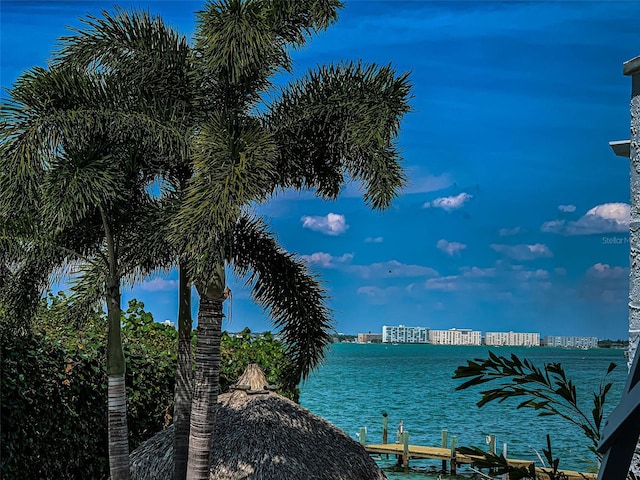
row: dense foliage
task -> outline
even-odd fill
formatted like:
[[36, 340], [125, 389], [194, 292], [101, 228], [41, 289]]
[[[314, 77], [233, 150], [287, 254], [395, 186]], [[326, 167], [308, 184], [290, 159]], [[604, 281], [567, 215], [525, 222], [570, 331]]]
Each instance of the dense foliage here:
[[[2, 479], [100, 479], [108, 476], [105, 354], [106, 320], [102, 312], [97, 311], [80, 327], [67, 317], [67, 299], [62, 296], [51, 296], [42, 302], [28, 335], [19, 334], [6, 326], [13, 324], [0, 317], [2, 332], [1, 353], [2, 428], [0, 434]], [[127, 359], [126, 383], [130, 446], [134, 447], [171, 423], [176, 363], [177, 333], [173, 327], [156, 323], [140, 301], [131, 300], [122, 320], [123, 343]], [[225, 334], [222, 345], [224, 367], [220, 382], [229, 387], [249, 362], [258, 362], [268, 373], [269, 381], [277, 384], [286, 362], [283, 346], [268, 333], [255, 338], [248, 334], [233, 338]]]

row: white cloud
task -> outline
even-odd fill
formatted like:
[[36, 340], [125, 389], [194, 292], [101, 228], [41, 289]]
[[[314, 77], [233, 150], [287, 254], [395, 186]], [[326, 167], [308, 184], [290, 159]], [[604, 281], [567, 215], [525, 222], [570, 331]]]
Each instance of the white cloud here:
[[381, 277], [410, 277], [431, 276], [438, 275], [437, 271], [430, 267], [420, 265], [404, 264], [395, 260], [385, 262], [375, 263], [368, 265], [352, 265], [348, 269], [364, 278]]
[[502, 268], [490, 267], [486, 268], [473, 266], [460, 268], [461, 274], [430, 278], [420, 285], [427, 291], [454, 292], [485, 292], [485, 298], [505, 299], [500, 294], [520, 289], [529, 290], [551, 288], [551, 284], [548, 280], [550, 275], [547, 270], [539, 269], [527, 270], [523, 265], [508, 265]]
[[523, 244], [517, 245], [491, 244], [490, 247], [495, 251], [515, 260], [529, 260], [552, 257], [552, 253], [546, 245], [537, 243], [531, 245]]
[[561, 233], [565, 229], [565, 225], [566, 221], [564, 220], [551, 220], [553, 221], [544, 222], [541, 227], [541, 231], [545, 232], [556, 233]]
[[468, 246], [459, 242], [450, 242], [444, 239], [440, 239], [436, 244], [437, 248], [441, 250], [451, 256], [455, 254], [459, 254], [459, 252]]
[[464, 277], [473, 278], [479, 278], [494, 277], [496, 274], [496, 269], [491, 267], [489, 268], [483, 268], [474, 266], [470, 268], [466, 267], [461, 268]]
[[625, 232], [629, 230], [630, 214], [630, 208], [629, 204], [623, 203], [608, 203], [595, 206], [579, 219], [575, 221], [555, 220], [544, 223], [540, 229], [544, 232], [555, 233], [569, 235], [586, 235], [602, 233], [621, 232]]
[[146, 280], [140, 284], [139, 288], [144, 291], [151, 292], [155, 292], [172, 290], [178, 287], [178, 280], [171, 280], [160, 278], [154, 278], [152, 279]]
[[459, 208], [463, 206], [465, 202], [466, 202], [474, 196], [464, 192], [455, 196], [443, 197], [437, 198], [430, 202], [423, 203], [423, 208], [427, 208], [431, 207], [444, 209], [446, 211], [451, 211]]
[[362, 286], [357, 289], [357, 294], [367, 297], [369, 302], [373, 304], [382, 305], [395, 301], [401, 292], [399, 287], [392, 286], [384, 288], [373, 286]]
[[346, 223], [344, 215], [332, 213], [330, 213], [325, 216], [305, 216], [301, 217], [302, 224], [303, 227], [329, 235], [335, 236], [344, 233], [349, 227]]
[[516, 273], [516, 278], [522, 281], [539, 280], [543, 280], [549, 278], [549, 271], [541, 269], [536, 270], [521, 270]]
[[590, 267], [587, 271], [587, 275], [593, 278], [603, 279], [607, 279], [628, 278], [629, 274], [629, 268], [616, 266], [612, 268], [609, 264], [597, 263]]
[[458, 276], [452, 275], [454, 276], [448, 276], [428, 279], [425, 283], [424, 286], [426, 290], [447, 291], [453, 291], [459, 289]]
[[382, 294], [383, 290], [381, 288], [374, 286], [362, 286], [357, 289], [357, 293], [360, 294], [373, 297]]
[[521, 230], [521, 227], [517, 226], [516, 227], [510, 228], [501, 228], [499, 231], [499, 235], [502, 236], [510, 236], [518, 234]]
[[408, 194], [415, 193], [423, 193], [437, 191], [449, 187], [453, 183], [449, 174], [445, 173], [440, 175], [430, 175], [415, 177], [410, 177], [408, 185], [404, 192]]
[[[408, 184], [401, 192], [405, 194], [423, 193], [432, 192], [444, 189], [452, 185], [453, 181], [448, 173], [444, 173], [440, 175], [433, 175], [429, 174], [420, 176], [410, 176]], [[341, 190], [341, 196], [346, 197], [361, 197], [365, 192], [362, 183], [357, 181], [351, 181]]]
[[568, 213], [575, 212], [576, 208], [576, 206], [571, 204], [567, 205], [560, 205], [558, 206], [558, 210]]
[[377, 237], [367, 237], [365, 240], [366, 243], [381, 243], [384, 241], [383, 237], [379, 236]]
[[579, 295], [591, 302], [601, 302], [615, 304], [624, 304], [628, 300], [629, 276], [629, 267], [610, 266], [610, 264], [596, 263], [587, 270], [582, 284], [579, 291]]
[[346, 253], [338, 257], [332, 256], [331, 254], [324, 252], [315, 252], [310, 255], [301, 255], [300, 258], [306, 263], [310, 265], [316, 265], [327, 268], [336, 268], [340, 264], [348, 262], [353, 258], [353, 254]]

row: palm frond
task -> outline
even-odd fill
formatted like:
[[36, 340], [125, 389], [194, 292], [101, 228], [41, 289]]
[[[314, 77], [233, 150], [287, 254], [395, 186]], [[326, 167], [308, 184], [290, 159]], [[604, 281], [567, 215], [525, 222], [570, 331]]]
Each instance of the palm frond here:
[[135, 210], [128, 219], [128, 226], [120, 229], [120, 243], [127, 246], [121, 249], [119, 267], [123, 278], [132, 285], [158, 272], [166, 272], [177, 266], [178, 256], [178, 249], [168, 241], [170, 222], [178, 207], [177, 203], [171, 197], [162, 197], [158, 199], [149, 199], [145, 202], [139, 202]]
[[490, 351], [487, 359], [468, 360], [467, 365], [459, 366], [455, 372], [453, 379], [466, 379], [463, 383], [457, 386], [455, 390], [461, 390], [494, 381], [495, 387], [481, 391], [481, 400], [476, 404], [480, 407], [495, 401], [500, 403], [512, 398], [523, 399], [516, 408], [531, 408], [540, 416], [555, 415], [577, 426], [591, 442], [589, 448], [596, 456], [600, 456], [597, 449], [599, 443], [603, 409], [611, 384], [605, 380], [615, 367], [612, 363], [600, 383], [599, 390], [593, 394], [593, 410], [587, 413], [579, 403], [575, 384], [567, 376], [561, 364], [551, 363], [538, 367], [528, 359], [521, 359], [514, 354], [509, 357], [499, 356]]
[[148, 74], [152, 72], [156, 74], [169, 73], [184, 73], [184, 66], [188, 60], [190, 49], [186, 37], [164, 23], [159, 15], [152, 16], [148, 11], [133, 9], [123, 9], [116, 6], [113, 12], [101, 10], [102, 18], [92, 15], [79, 19], [85, 28], [70, 28], [74, 35], [60, 37], [58, 48], [54, 56], [53, 64], [70, 63], [86, 68], [97, 67], [112, 72], [120, 72], [126, 70], [129, 75], [135, 70]]
[[343, 4], [337, 0], [278, 0], [272, 1], [250, 0], [214, 0], [207, 3], [204, 10], [198, 12], [195, 51], [206, 66], [206, 72], [217, 79], [220, 91], [219, 98], [224, 101], [224, 108], [239, 109], [249, 106], [260, 98], [260, 94], [272, 86], [270, 77], [280, 69], [290, 71], [291, 65], [289, 49], [302, 46], [311, 34], [325, 29], [337, 19], [337, 11]]
[[343, 8], [343, 2], [339, 0], [275, 0], [270, 2], [268, 12], [269, 22], [276, 33], [284, 42], [289, 43], [297, 47], [303, 46], [310, 35], [327, 29], [338, 17], [338, 9]]
[[251, 288], [253, 299], [268, 312], [274, 324], [280, 330], [294, 367], [290, 375], [291, 385], [297, 385], [301, 378], [305, 378], [324, 358], [326, 346], [330, 343], [333, 324], [330, 311], [326, 304], [328, 294], [321, 283], [298, 258], [283, 249], [261, 219], [244, 216], [235, 225], [226, 242], [226, 253], [236, 273], [246, 278], [247, 285]]
[[74, 35], [61, 38], [59, 48], [54, 58], [54, 65], [71, 65], [84, 69], [98, 69], [117, 79], [118, 83], [127, 84], [147, 105], [146, 114], [165, 121], [189, 123], [193, 117], [192, 98], [196, 86], [190, 82], [190, 73], [193, 67], [191, 49], [186, 37], [164, 23], [160, 16], [153, 16], [148, 12], [133, 9], [127, 10], [116, 7], [113, 14], [103, 9], [101, 18], [91, 15], [81, 20], [85, 28], [73, 29]]
[[40, 224], [34, 222], [26, 229], [15, 223], [9, 224], [5, 223], [0, 232], [0, 268], [2, 275], [0, 290], [0, 300], [8, 317], [22, 328], [27, 328], [44, 292], [63, 277], [65, 271], [73, 270], [75, 266], [87, 256], [92, 255], [91, 248], [96, 248], [96, 242], [92, 243], [91, 231], [82, 231], [82, 245], [78, 241], [79, 237], [78, 232], [57, 230], [52, 233]]
[[[216, 77], [226, 90], [226, 100], [236, 100], [236, 104], [227, 107], [235, 108], [244, 104], [249, 96], [255, 96], [258, 92], [266, 89], [270, 84], [268, 78], [280, 68], [289, 68], [290, 60], [269, 21], [266, 8], [266, 2], [237, 0], [217, 0], [208, 2], [203, 11], [198, 12], [195, 49], [206, 66], [208, 72]], [[229, 95], [230, 90], [236, 90], [235, 95]]]
[[285, 89], [280, 99], [273, 104], [265, 116], [265, 123], [279, 148], [278, 170], [281, 174], [280, 186], [298, 188], [313, 188], [324, 198], [336, 198], [346, 176], [363, 183], [365, 204], [377, 209], [387, 208], [407, 180], [402, 168], [400, 154], [396, 144], [401, 121], [404, 115], [409, 112], [410, 86], [407, 73], [397, 75], [391, 66], [364, 65], [359, 62], [321, 67]]
[[[220, 116], [214, 116], [211, 122], [203, 127], [196, 139], [193, 153], [194, 175], [184, 193], [182, 206], [173, 221], [172, 242], [179, 244], [182, 238], [189, 238], [189, 243], [186, 248], [193, 252], [208, 251], [210, 244], [216, 244], [217, 235], [235, 222], [245, 207], [253, 201], [264, 200], [269, 193], [275, 181], [274, 160], [277, 151], [270, 135], [258, 122], [249, 119], [239, 124], [231, 124]], [[194, 279], [201, 276], [198, 271], [191, 272]]]

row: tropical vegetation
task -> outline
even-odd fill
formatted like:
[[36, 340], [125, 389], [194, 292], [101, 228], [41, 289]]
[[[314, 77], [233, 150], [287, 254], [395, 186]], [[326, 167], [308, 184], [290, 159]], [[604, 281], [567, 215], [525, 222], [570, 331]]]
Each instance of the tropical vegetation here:
[[[3, 399], [0, 438], [0, 468], [3, 478], [82, 480], [90, 478], [105, 478], [109, 475], [108, 458], [104, 447], [107, 443], [105, 368], [106, 318], [102, 310], [93, 310], [81, 324], [76, 323], [65, 296], [48, 294], [39, 304], [27, 332], [13, 330], [14, 320], [0, 314], [0, 325], [3, 341], [0, 348], [0, 387]], [[127, 360], [126, 378], [129, 442], [132, 449], [171, 423], [173, 414], [174, 375], [177, 362], [177, 332], [174, 327], [156, 322], [140, 301], [132, 300], [122, 315], [123, 347]], [[223, 333], [220, 353], [223, 359], [220, 380], [222, 393], [238, 379], [238, 372], [254, 361], [260, 361], [271, 384], [281, 385], [288, 362], [283, 344], [268, 332], [253, 336], [246, 330], [237, 335]]]
[[[125, 361], [120, 328], [120, 286], [123, 279], [135, 281], [158, 270], [178, 266], [180, 274], [178, 362], [176, 393], [175, 478], [207, 478], [219, 377], [223, 303], [231, 293], [226, 286], [227, 266], [246, 279], [254, 297], [270, 315], [288, 347], [287, 387], [292, 388], [322, 359], [332, 325], [322, 285], [298, 259], [283, 250], [253, 207], [286, 188], [313, 189], [321, 198], [334, 199], [348, 180], [362, 183], [365, 202], [374, 209], [386, 208], [406, 181], [395, 144], [402, 116], [408, 111], [409, 86], [407, 74], [397, 75], [391, 67], [349, 62], [320, 67], [276, 92], [273, 85], [276, 73], [291, 71], [290, 52], [336, 20], [339, 0], [285, 2], [261, 0], [231, 0], [208, 3], [198, 16], [194, 46], [149, 13], [119, 10], [83, 20], [87, 27], [64, 39], [50, 68], [33, 68], [18, 80], [3, 111], [0, 214], [6, 226], [6, 251], [12, 251], [21, 271], [37, 269], [40, 289], [50, 273], [65, 267], [83, 273], [77, 290], [105, 300], [108, 309], [107, 370], [109, 377], [109, 439], [111, 479], [129, 477], [125, 383]], [[194, 374], [192, 379], [190, 293], [194, 284], [200, 297]]]

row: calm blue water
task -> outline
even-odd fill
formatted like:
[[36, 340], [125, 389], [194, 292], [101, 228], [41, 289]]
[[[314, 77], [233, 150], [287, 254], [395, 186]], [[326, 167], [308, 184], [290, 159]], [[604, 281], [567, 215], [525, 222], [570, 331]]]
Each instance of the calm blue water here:
[[[361, 427], [367, 427], [367, 443], [381, 443], [382, 429], [382, 412], [387, 412], [389, 421], [389, 442], [395, 442], [395, 433], [400, 419], [410, 434], [410, 444], [440, 446], [442, 429], [447, 429], [449, 436], [457, 435], [457, 445], [487, 448], [486, 435], [496, 435], [499, 452], [505, 442], [508, 446], [508, 456], [536, 460], [536, 450], [542, 454], [542, 448], [546, 447], [546, 434], [550, 433], [555, 457], [559, 457], [563, 468], [584, 471], [594, 468], [595, 458], [588, 450], [589, 441], [579, 428], [558, 417], [538, 417], [532, 409], [516, 409], [517, 402], [507, 402], [476, 407], [483, 386], [461, 391], [454, 390], [461, 382], [451, 378], [458, 366], [466, 364], [467, 359], [487, 357], [488, 347], [422, 345], [342, 344], [333, 345], [324, 364], [301, 386], [301, 404], [312, 412], [324, 418], [355, 438]], [[529, 358], [537, 365], [560, 361], [568, 376], [577, 384], [579, 401], [585, 412], [591, 412], [593, 392], [597, 390], [609, 364], [613, 362], [619, 364], [609, 377], [614, 384], [607, 401], [609, 412], [618, 404], [626, 378], [626, 361], [621, 350], [600, 349], [588, 350], [573, 350], [541, 347], [535, 348], [502, 347], [492, 349], [496, 354], [506, 356], [514, 353], [521, 358]], [[389, 479], [432, 478], [424, 473], [398, 474], [385, 469]], [[438, 461], [412, 461], [411, 465], [423, 472], [440, 465]], [[392, 466], [393, 460], [379, 462], [382, 467]]]

